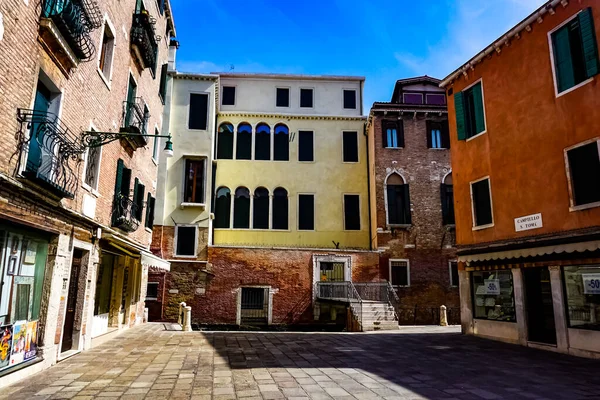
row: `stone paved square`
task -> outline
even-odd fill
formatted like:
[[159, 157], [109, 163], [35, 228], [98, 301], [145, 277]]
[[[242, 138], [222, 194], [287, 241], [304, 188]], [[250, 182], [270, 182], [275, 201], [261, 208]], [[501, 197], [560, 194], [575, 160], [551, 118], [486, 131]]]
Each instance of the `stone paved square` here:
[[510, 399], [600, 399], [596, 383], [600, 374], [600, 361], [579, 358], [461, 335], [455, 328], [409, 328], [394, 332], [360, 333], [184, 332], [167, 331], [163, 324], [148, 324], [127, 330], [117, 338], [98, 347], [72, 357], [28, 379], [0, 391], [0, 399], [110, 399], [300, 399], [459, 399], [463, 400]]

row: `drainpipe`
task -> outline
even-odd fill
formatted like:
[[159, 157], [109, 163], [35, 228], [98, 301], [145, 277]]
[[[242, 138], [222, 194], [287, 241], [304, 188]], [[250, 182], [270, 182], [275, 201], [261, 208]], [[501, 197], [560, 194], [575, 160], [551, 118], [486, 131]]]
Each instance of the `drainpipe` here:
[[369, 144], [367, 130], [367, 121], [363, 125], [363, 134], [366, 139], [366, 152], [367, 174], [367, 184], [368, 206], [369, 211], [368, 215], [369, 235], [369, 250], [373, 250], [372, 241], [372, 225], [371, 204], [370, 181], [370, 173], [369, 169], [370, 165], [369, 152]]

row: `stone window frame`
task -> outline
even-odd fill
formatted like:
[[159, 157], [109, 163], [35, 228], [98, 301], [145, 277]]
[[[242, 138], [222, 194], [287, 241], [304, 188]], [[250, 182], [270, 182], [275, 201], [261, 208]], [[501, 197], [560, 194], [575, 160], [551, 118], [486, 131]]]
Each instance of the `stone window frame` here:
[[[342, 88], [342, 109], [345, 110], [357, 110], [358, 108], [358, 90], [355, 88]], [[346, 107], [345, 100], [345, 92], [347, 92], [348, 91], [352, 91], [354, 92], [355, 100], [355, 106], [353, 107]]]
[[[388, 269], [390, 286], [391, 284], [394, 289], [409, 287], [411, 287], [410, 266], [410, 260], [405, 258], [406, 259], [394, 258], [390, 258], [388, 261]], [[393, 285], [392, 276], [392, 262], [406, 262], [407, 270], [407, 285]]]
[[313, 254], [312, 258], [313, 270], [313, 298], [317, 297], [316, 296], [315, 285], [319, 280], [320, 262], [325, 262], [344, 263], [344, 274], [345, 280], [352, 282], [352, 257], [349, 255], [342, 255], [329, 253], [329, 254], [320, 253], [318, 254]]
[[[387, 182], [390, 176], [394, 174], [398, 175], [403, 179], [404, 185], [408, 184], [406, 177], [402, 174], [403, 170], [392, 169], [385, 177], [383, 186], [384, 200], [385, 211], [386, 227], [401, 228], [407, 228], [413, 225], [411, 224], [389, 224], [388, 202], [387, 187]], [[409, 200], [410, 206], [412, 214], [412, 203], [410, 203], [410, 197]]]
[[[207, 188], [208, 172], [207, 173], [208, 165], [208, 155], [202, 154], [197, 155], [193, 154], [183, 154], [181, 158], [183, 162], [183, 169], [181, 177], [181, 181], [182, 183], [180, 191], [181, 199], [180, 206], [181, 208], [190, 207], [199, 207], [204, 208], [206, 205], [207, 197], [208, 197], [206, 192]], [[204, 163], [203, 172], [202, 182], [204, 194], [203, 195], [203, 202], [200, 203], [196, 202], [185, 202], [186, 180], [186, 161], [189, 160], [201, 161]]]
[[564, 149], [565, 170], [567, 179], [569, 199], [569, 211], [571, 212], [589, 209], [592, 208], [600, 207], [600, 202], [594, 202], [585, 204], [577, 205], [575, 203], [575, 198], [573, 186], [573, 180], [571, 175], [569, 161], [568, 156], [568, 152], [577, 148], [584, 146], [589, 145], [595, 142], [597, 145], [599, 156], [600, 158], [600, 137], [597, 137], [584, 141], [568, 147]]
[[148, 297], [147, 293], [149, 292], [146, 289], [146, 295], [145, 300], [148, 301], [146, 300], [154, 301], [158, 300], [158, 289], [160, 286], [160, 282], [149, 282], [151, 281], [147, 282], [147, 286], [152, 285], [156, 285], [157, 289], [157, 297]]
[[273, 295], [277, 293], [279, 289], [275, 289], [268, 285], [241, 285], [233, 291], [236, 295], [236, 325], [241, 325], [241, 312], [242, 290], [244, 288], [258, 288], [268, 290], [268, 300], [267, 321], [267, 325], [271, 325], [272, 323], [273, 299]]
[[[101, 165], [103, 152], [102, 151], [102, 146], [96, 148], [100, 153], [98, 160], [96, 173], [94, 185], [88, 185], [85, 181], [85, 177], [86, 177], [89, 158], [90, 148], [87, 148], [84, 154], [83, 172], [81, 184], [84, 189], [91, 193], [96, 197], [100, 196], [98, 189], [100, 179]], [[99, 131], [92, 122], [90, 122], [89, 129], [91, 131]]]
[[[117, 37], [116, 30], [114, 26], [107, 13], [105, 13], [103, 22], [102, 26], [99, 47], [100, 51], [98, 51], [97, 67], [97, 71], [100, 76], [102, 80], [110, 91], [111, 89], [112, 78], [114, 69], [114, 64], [115, 52], [117, 44]], [[104, 37], [107, 27], [112, 37], [112, 44], [113, 48], [110, 52], [110, 61], [108, 67], [108, 76], [106, 76], [104, 72], [100, 63], [102, 56], [102, 52]]]
[[[174, 232], [174, 242], [173, 251], [174, 257], [181, 258], [185, 258], [192, 259], [197, 257], [198, 249], [198, 238], [199, 234], [198, 229], [199, 228], [197, 224], [176, 224]], [[177, 253], [178, 233], [179, 227], [195, 227], [194, 255], [180, 255]]]
[[[472, 225], [472, 230], [475, 231], [490, 228], [495, 226], [495, 222], [493, 209], [493, 202], [491, 184], [491, 179], [489, 175], [480, 178], [469, 182], [470, 196], [471, 207]], [[480, 225], [476, 225], [475, 206], [473, 196], [473, 184], [480, 182], [488, 179], [488, 185], [490, 202], [490, 206], [492, 222], [488, 224]]]

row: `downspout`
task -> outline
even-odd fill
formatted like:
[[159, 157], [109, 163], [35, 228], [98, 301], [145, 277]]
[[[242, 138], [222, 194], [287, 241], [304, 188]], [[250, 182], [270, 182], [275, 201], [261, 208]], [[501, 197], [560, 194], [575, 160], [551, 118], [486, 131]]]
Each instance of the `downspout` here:
[[[212, 141], [213, 141], [211, 162], [212, 162], [211, 189], [211, 201], [210, 214], [214, 214], [216, 198], [216, 173], [217, 169], [216, 156], [217, 152], [216, 151], [218, 128], [217, 124], [218, 120], [218, 115], [219, 111], [218, 106], [219, 100], [218, 102], [219, 96], [215, 95], [216, 102], [215, 107], [215, 112], [213, 130]], [[214, 219], [210, 221], [211, 233], [211, 239], [209, 242], [209, 246], [214, 245]], [[220, 83], [220, 77], [216, 79], [215, 90], [218, 94]]]
[[367, 185], [368, 207], [368, 211], [369, 209], [368, 215], [369, 237], [369, 250], [373, 250], [372, 241], [372, 225], [371, 204], [370, 181], [370, 169], [369, 148], [369, 144], [367, 130], [367, 121], [363, 125], [363, 134], [366, 139], [366, 152], [367, 174]]

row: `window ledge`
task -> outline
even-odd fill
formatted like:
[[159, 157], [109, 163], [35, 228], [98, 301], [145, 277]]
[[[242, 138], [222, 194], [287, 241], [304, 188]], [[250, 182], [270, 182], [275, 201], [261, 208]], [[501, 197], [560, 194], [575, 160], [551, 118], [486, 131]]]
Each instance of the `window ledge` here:
[[465, 140], [467, 142], [474, 139], [487, 133], [487, 129], [475, 135], [470, 137]]
[[383, 147], [386, 149], [393, 149], [395, 150], [400, 149], [404, 149], [404, 147]]
[[153, 232], [151, 228], [145, 227], [145, 231], [149, 233], [152, 233]]
[[438, 148], [434, 148], [432, 147], [427, 149], [432, 150], [448, 150], [448, 148], [442, 148], [444, 147]]
[[183, 202], [180, 204], [180, 208], [183, 209], [187, 207], [192, 208], [205, 208], [207, 204], [203, 203], [197, 203]]
[[179, 255], [175, 254], [174, 257], [182, 259], [194, 259], [198, 257], [195, 255]]
[[97, 198], [100, 197], [100, 193], [95, 189], [85, 183], [82, 183], [82, 188]]
[[153, 298], [147, 297], [146, 296], [145, 301], [157, 301], [157, 298]]
[[412, 227], [412, 224], [387, 224], [388, 230], [389, 228], [404, 229], [408, 229]]
[[556, 93], [556, 98], [560, 97], [569, 93], [583, 86], [584, 86], [594, 80], [594, 77], [592, 77], [585, 80], [574, 86], [559, 93]]
[[472, 230], [475, 231], [487, 229], [493, 227], [494, 227], [494, 223], [490, 223], [492, 224], [480, 225], [482, 226], [476, 226], [472, 227]]
[[106, 86], [109, 91], [111, 90], [111, 85], [110, 81], [106, 78], [102, 70], [98, 67], [97, 66], [97, 71], [101, 78], [103, 82]]
[[599, 202], [595, 202], [581, 205], [573, 206], [569, 207], [569, 211], [572, 212], [584, 210], [593, 208], [600, 207], [600, 200]]

